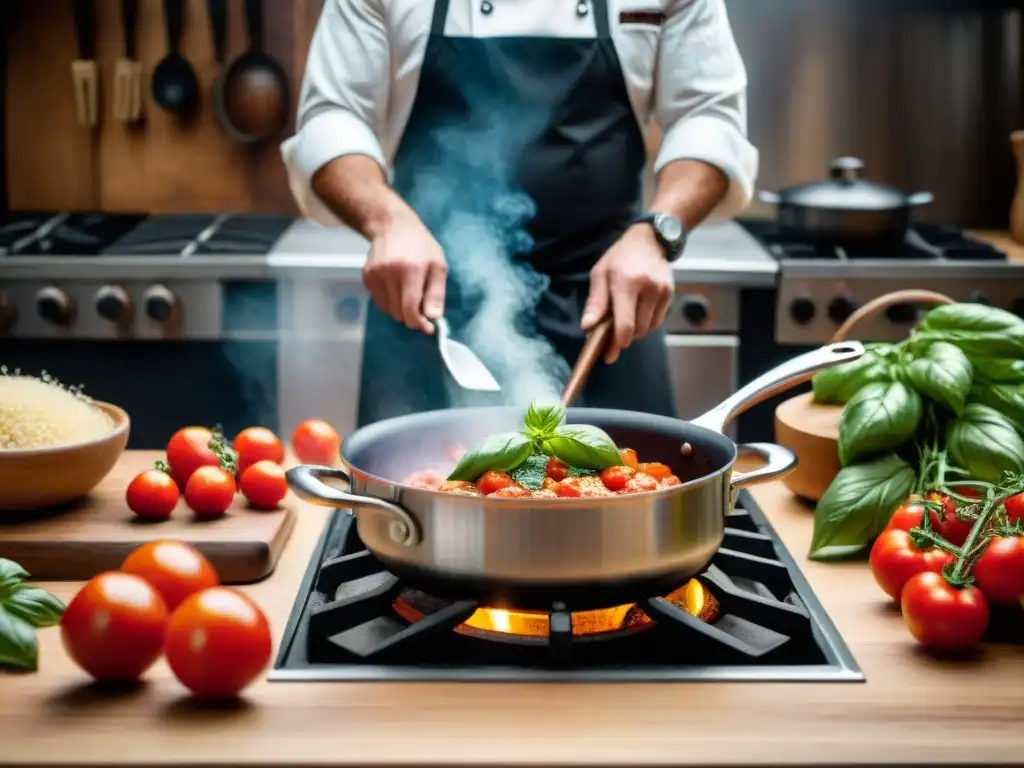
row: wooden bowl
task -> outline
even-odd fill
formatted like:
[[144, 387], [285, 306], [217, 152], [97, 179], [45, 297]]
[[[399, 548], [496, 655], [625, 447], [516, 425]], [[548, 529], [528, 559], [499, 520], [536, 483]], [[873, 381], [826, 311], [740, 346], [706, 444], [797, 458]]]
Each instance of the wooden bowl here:
[[114, 421], [114, 428], [104, 436], [87, 442], [33, 449], [0, 449], [0, 511], [31, 510], [60, 505], [85, 495], [94, 489], [113, 468], [125, 450], [130, 430], [130, 418], [124, 410], [112, 404], [94, 401], [93, 405], [107, 413]]
[[840, 469], [838, 450], [839, 423], [843, 408], [838, 405], [825, 405], [814, 402], [812, 393], [805, 393], [786, 400], [777, 407], [775, 413], [775, 441], [794, 452], [798, 459], [797, 467], [782, 478], [782, 482], [796, 495], [812, 501], [817, 501], [828, 487]]

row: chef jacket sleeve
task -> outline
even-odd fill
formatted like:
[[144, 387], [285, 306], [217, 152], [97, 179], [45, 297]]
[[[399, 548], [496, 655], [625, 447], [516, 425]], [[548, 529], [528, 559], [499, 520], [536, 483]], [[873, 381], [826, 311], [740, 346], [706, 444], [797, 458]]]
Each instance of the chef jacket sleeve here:
[[723, 171], [730, 180], [728, 194], [712, 214], [713, 218], [728, 218], [740, 212], [751, 200], [758, 167], [758, 151], [746, 138], [746, 71], [734, 39], [723, 0], [673, 0], [669, 3], [659, 48], [654, 93], [654, 116], [665, 134], [654, 167], [656, 172], [674, 160], [686, 158], [703, 161]]
[[327, 225], [337, 225], [338, 221], [311, 189], [311, 179], [318, 170], [334, 159], [351, 154], [363, 154], [375, 160], [386, 170], [386, 162], [379, 136], [385, 124], [389, 85], [389, 52], [382, 0], [327, 0], [312, 39], [299, 99], [296, 134], [282, 144], [282, 154], [288, 173], [290, 187], [303, 214]]

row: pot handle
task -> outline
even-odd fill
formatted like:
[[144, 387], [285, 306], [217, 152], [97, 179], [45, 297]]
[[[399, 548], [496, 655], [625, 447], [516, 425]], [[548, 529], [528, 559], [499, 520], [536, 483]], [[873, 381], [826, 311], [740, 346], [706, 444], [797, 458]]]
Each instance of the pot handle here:
[[865, 350], [861, 343], [853, 341], [827, 345], [794, 358], [763, 374], [750, 382], [720, 404], [692, 421], [696, 425], [722, 433], [732, 419], [762, 401], [809, 379], [820, 370], [860, 358]]
[[797, 456], [791, 451], [783, 446], [771, 443], [752, 443], [737, 445], [739, 453], [752, 453], [764, 459], [766, 463], [763, 467], [746, 472], [733, 474], [730, 483], [731, 488], [735, 490], [749, 486], [774, 480], [787, 474], [796, 468], [797, 462]]
[[329, 478], [351, 483], [349, 475], [342, 469], [311, 465], [302, 465], [289, 469], [286, 473], [287, 482], [301, 499], [320, 506], [332, 507], [351, 508], [354, 514], [360, 509], [368, 509], [387, 513], [393, 518], [388, 528], [389, 536], [395, 543], [407, 546], [413, 546], [419, 543], [421, 538], [419, 527], [414, 518], [400, 506], [382, 499], [370, 496], [360, 496], [326, 484], [322, 478]]
[[927, 205], [933, 202], [934, 198], [933, 192], [925, 191], [920, 191], [908, 195], [906, 201], [907, 205], [912, 206], [920, 206]]
[[761, 190], [757, 194], [759, 200], [767, 204], [776, 205], [781, 204], [781, 197], [778, 193], [773, 191]]
[[895, 291], [878, 297], [857, 309], [835, 332], [830, 341], [834, 343], [844, 341], [855, 326], [864, 321], [872, 319], [881, 312], [890, 307], [899, 304], [929, 304], [946, 305], [955, 303], [953, 299], [937, 292], [915, 289]]

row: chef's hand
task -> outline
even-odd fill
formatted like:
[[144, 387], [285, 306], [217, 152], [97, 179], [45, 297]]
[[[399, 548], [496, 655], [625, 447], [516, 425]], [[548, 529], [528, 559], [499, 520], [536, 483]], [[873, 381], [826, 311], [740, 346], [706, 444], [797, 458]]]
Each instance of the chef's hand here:
[[672, 269], [650, 224], [636, 224], [629, 228], [601, 258], [591, 271], [591, 285], [581, 324], [583, 330], [589, 330], [611, 311], [614, 321], [614, 330], [604, 359], [609, 365], [617, 360], [621, 352], [632, 343], [660, 325], [668, 312], [674, 289]]
[[429, 335], [435, 331], [431, 321], [440, 318], [444, 312], [445, 284], [448, 268], [442, 249], [421, 221], [413, 213], [395, 218], [372, 239], [371, 246], [363, 271], [363, 282], [377, 305], [386, 313], [412, 330], [420, 330]]

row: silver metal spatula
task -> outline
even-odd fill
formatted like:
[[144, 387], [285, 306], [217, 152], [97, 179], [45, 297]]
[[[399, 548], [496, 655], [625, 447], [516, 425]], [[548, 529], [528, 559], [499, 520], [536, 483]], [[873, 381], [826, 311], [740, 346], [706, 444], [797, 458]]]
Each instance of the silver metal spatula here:
[[448, 322], [442, 317], [435, 321], [440, 353], [448, 370], [458, 385], [464, 389], [479, 391], [500, 391], [500, 386], [492, 374], [469, 347], [451, 338]]

